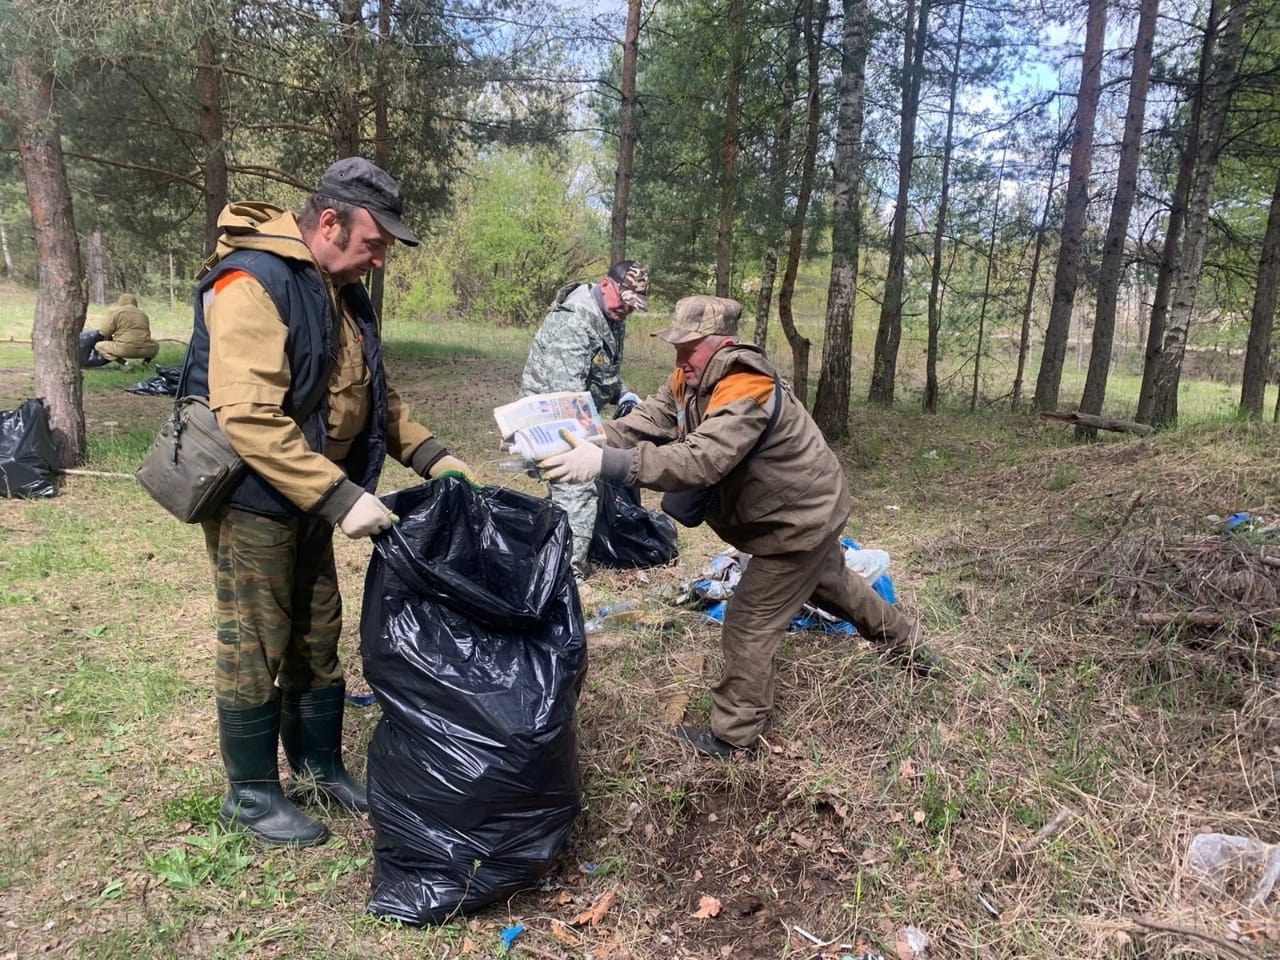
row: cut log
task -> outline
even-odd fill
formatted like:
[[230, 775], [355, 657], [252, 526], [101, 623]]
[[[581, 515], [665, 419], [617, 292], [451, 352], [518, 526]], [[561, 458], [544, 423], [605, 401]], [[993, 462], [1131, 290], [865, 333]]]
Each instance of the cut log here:
[[1041, 411], [1040, 416], [1045, 418], [1097, 429], [1134, 434], [1140, 436], [1145, 436], [1152, 432], [1153, 427], [1145, 424], [1073, 411]]

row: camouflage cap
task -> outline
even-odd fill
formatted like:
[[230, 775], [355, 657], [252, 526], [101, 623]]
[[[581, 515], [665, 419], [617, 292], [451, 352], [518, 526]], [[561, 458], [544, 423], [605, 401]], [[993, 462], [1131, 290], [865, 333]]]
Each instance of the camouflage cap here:
[[674, 345], [691, 342], [711, 335], [736, 336], [738, 322], [742, 309], [742, 304], [735, 300], [713, 296], [699, 295], [682, 299], [676, 303], [674, 322], [670, 327], [651, 334]]
[[623, 260], [614, 264], [608, 271], [607, 275], [618, 287], [621, 300], [636, 311], [645, 311], [647, 307], [647, 295], [649, 291], [649, 279], [646, 267], [637, 261]]

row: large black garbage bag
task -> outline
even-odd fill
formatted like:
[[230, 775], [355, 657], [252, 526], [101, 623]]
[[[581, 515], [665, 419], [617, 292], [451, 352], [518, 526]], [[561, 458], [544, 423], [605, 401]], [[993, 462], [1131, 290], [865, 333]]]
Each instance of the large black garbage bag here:
[[641, 506], [639, 492], [636, 488], [601, 481], [599, 485], [599, 508], [589, 550], [589, 559], [594, 563], [613, 568], [640, 568], [664, 565], [678, 558], [678, 535], [675, 523], [664, 514], [646, 510]]
[[0, 412], [0, 496], [11, 498], [42, 498], [56, 496], [55, 477], [57, 460], [51, 437], [46, 410], [40, 398], [25, 400], [18, 408]]
[[375, 836], [374, 874], [368, 912], [415, 925], [441, 922], [454, 913], [474, 910], [535, 884], [566, 844], [582, 800], [573, 714], [587, 659], [581, 612], [571, 568], [571, 535], [565, 514], [546, 500], [499, 488], [479, 490], [451, 477], [390, 495], [385, 502], [401, 519], [391, 531], [378, 537], [366, 578], [360, 630], [364, 675], [383, 710], [368, 752], [368, 791]]
[[107, 365], [110, 361], [94, 349], [94, 345], [106, 338], [96, 329], [83, 329], [79, 335], [78, 346], [80, 367], [98, 367]]
[[126, 388], [128, 392], [143, 395], [168, 396], [176, 396], [182, 370], [181, 366], [156, 365], [155, 370], [155, 376], [147, 380], [141, 381]]

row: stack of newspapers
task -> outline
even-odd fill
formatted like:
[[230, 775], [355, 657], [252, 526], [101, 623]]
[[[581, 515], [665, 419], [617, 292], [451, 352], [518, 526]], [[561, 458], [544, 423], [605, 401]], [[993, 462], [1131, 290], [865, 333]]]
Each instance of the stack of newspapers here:
[[603, 444], [605, 437], [602, 423], [590, 392], [561, 391], [527, 396], [494, 409], [494, 416], [504, 441], [511, 452], [529, 461], [536, 462], [571, 448], [570, 437], [575, 443], [588, 442]]

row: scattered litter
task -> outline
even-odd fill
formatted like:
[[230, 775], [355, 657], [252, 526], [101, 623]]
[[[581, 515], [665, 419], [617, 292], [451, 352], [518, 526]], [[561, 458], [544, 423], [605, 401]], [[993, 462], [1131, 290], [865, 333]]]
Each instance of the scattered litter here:
[[895, 950], [900, 960], [914, 960], [925, 955], [929, 947], [930, 939], [926, 933], [913, 925], [908, 925], [900, 931]]
[[371, 692], [366, 694], [348, 693], [345, 697], [346, 701], [353, 705], [361, 707], [371, 706], [377, 702], [376, 695]]
[[[751, 558], [748, 554], [730, 548], [712, 558], [699, 577], [689, 584], [675, 602], [700, 607], [705, 615], [716, 622], [723, 622], [726, 601], [732, 597]], [[896, 592], [888, 572], [890, 557], [886, 551], [865, 549], [849, 538], [841, 538], [845, 566], [861, 575], [887, 603], [896, 604]], [[827, 633], [855, 634], [853, 625], [806, 603], [790, 625], [792, 629], [817, 630]]]
[[504, 950], [510, 951], [514, 942], [521, 934], [525, 932], [526, 928], [523, 924], [517, 924], [502, 929], [500, 933]]
[[640, 603], [636, 601], [624, 601], [614, 604], [600, 607], [596, 616], [584, 622], [584, 632], [589, 635], [601, 632], [619, 624], [640, 619], [643, 613]]
[[1247, 903], [1251, 907], [1260, 907], [1267, 900], [1280, 876], [1280, 844], [1270, 844], [1251, 838], [1219, 833], [1208, 833], [1195, 836], [1188, 847], [1186, 862], [1188, 873], [1220, 892], [1228, 892], [1228, 885], [1235, 880], [1253, 891]]

